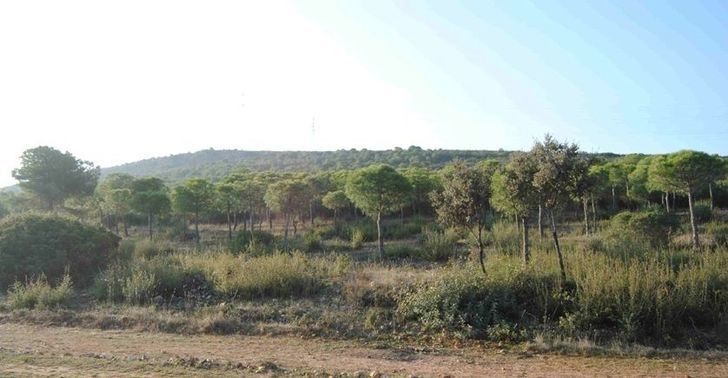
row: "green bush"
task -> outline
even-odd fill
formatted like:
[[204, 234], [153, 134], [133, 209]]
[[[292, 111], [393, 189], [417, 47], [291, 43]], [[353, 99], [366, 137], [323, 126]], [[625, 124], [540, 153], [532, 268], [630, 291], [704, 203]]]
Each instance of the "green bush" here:
[[365, 236], [363, 232], [359, 229], [354, 229], [351, 236], [351, 248], [355, 250], [360, 248], [362, 247], [365, 240]]
[[422, 251], [411, 245], [402, 244], [396, 243], [398, 244], [389, 244], [385, 247], [384, 252], [385, 258], [392, 260], [407, 259], [405, 258], [414, 259], [419, 259], [422, 255]]
[[135, 243], [134, 247], [133, 256], [136, 259], [150, 259], [160, 255], [170, 254], [175, 251], [174, 247], [167, 241], [161, 240], [154, 240], [144, 239]]
[[183, 265], [180, 259], [176, 256], [159, 256], [148, 260], [137, 260], [133, 262], [129, 266], [113, 265], [99, 275], [92, 290], [92, 294], [99, 300], [113, 302], [127, 301], [133, 303], [146, 303], [155, 298], [159, 297], [165, 299], [177, 298], [194, 299], [207, 299], [213, 294], [213, 286], [201, 270]]
[[69, 307], [73, 302], [75, 298], [75, 293], [71, 278], [67, 273], [56, 287], [51, 286], [43, 274], [36, 279], [23, 284], [19, 282], [15, 282], [13, 286], [9, 289], [6, 301], [11, 309], [51, 309], [65, 307]]
[[722, 223], [712, 222], [707, 225], [707, 233], [712, 237], [714, 242], [716, 246], [724, 247], [728, 247], [728, 224]]
[[696, 201], [693, 206], [693, 213], [697, 222], [702, 223], [710, 221], [712, 217], [712, 212], [710, 202], [709, 200], [702, 200], [700, 201]]
[[502, 329], [506, 324], [513, 330], [513, 325], [530, 318], [539, 318], [546, 314], [558, 314], [558, 306], [553, 296], [558, 286], [557, 274], [545, 274], [534, 271], [520, 272], [507, 272], [503, 274], [488, 274], [485, 278], [476, 267], [471, 265], [446, 268], [431, 282], [425, 282], [399, 302], [398, 313], [405, 319], [418, 321], [426, 330], [446, 330], [462, 337], [482, 338], [501, 337]]
[[258, 230], [254, 231], [239, 231], [230, 243], [230, 250], [234, 253], [240, 253], [261, 254], [270, 251], [274, 245], [275, 239], [274, 235], [265, 231]]
[[129, 276], [125, 279], [121, 288], [122, 296], [127, 302], [135, 304], [144, 304], [149, 302], [155, 297], [154, 295], [157, 284], [156, 276], [153, 273], [137, 267], [132, 268]]
[[456, 234], [449, 230], [442, 232], [428, 228], [423, 231], [420, 243], [422, 250], [422, 257], [427, 260], [432, 261], [446, 261], [455, 254], [456, 248], [456, 244], [459, 238]]
[[667, 213], [662, 207], [656, 206], [652, 206], [637, 212], [626, 211], [619, 213], [612, 218], [610, 226], [610, 230], [613, 234], [622, 236], [628, 235], [635, 239], [643, 238], [651, 245], [655, 247], [665, 247], [669, 242], [669, 237], [672, 230], [677, 229], [679, 225], [678, 219], [671, 213]]
[[227, 253], [211, 253], [184, 256], [183, 265], [189, 269], [196, 269], [202, 272], [214, 286], [216, 292], [223, 296], [248, 299], [267, 297], [305, 297], [319, 293], [327, 284], [329, 278], [343, 274], [348, 268], [348, 258], [341, 256], [330, 258], [309, 257], [297, 251], [292, 254], [282, 253], [253, 257], [243, 255], [237, 256]]
[[98, 271], [104, 268], [119, 242], [119, 238], [103, 228], [84, 225], [78, 221], [56, 215], [43, 215], [32, 213], [11, 216], [0, 221], [0, 287], [5, 287], [16, 281], [44, 274], [51, 281], [61, 280], [67, 266], [73, 281], [83, 285], [91, 282]]
[[304, 248], [306, 252], [317, 252], [322, 250], [322, 244], [320, 235], [313, 231], [308, 231], [304, 236]]

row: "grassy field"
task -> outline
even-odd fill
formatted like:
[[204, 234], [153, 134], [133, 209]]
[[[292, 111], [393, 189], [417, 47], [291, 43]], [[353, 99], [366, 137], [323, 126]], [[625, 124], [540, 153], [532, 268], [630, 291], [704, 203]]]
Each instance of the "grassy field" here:
[[[577, 221], [563, 226], [562, 236], [568, 281], [560, 281], [556, 255], [548, 239], [533, 232], [532, 262], [524, 267], [520, 257], [520, 235], [514, 223], [497, 220], [487, 232], [486, 274], [481, 273], [471, 254], [473, 247], [467, 236], [451, 230], [441, 230], [427, 218], [387, 221], [390, 232], [383, 259], [378, 255], [367, 224], [360, 220], [361, 240], [351, 240], [351, 232], [320, 221], [317, 226], [301, 229], [290, 241], [290, 252], [281, 252], [279, 235], [269, 240], [249, 241], [243, 250], [227, 243], [225, 227], [204, 224], [202, 244], [166, 239], [144, 240], [142, 230], [132, 230], [132, 237], [123, 240], [113, 263], [87, 287], [39, 280], [12, 288], [0, 302], [0, 326], [3, 330], [0, 353], [4, 373], [23, 375], [209, 375], [243, 375], [261, 373], [270, 375], [363, 374], [375, 370], [387, 375], [456, 375], [461, 376], [529, 374], [558, 375], [559, 368], [585, 375], [721, 375], [727, 361], [724, 352], [726, 298], [723, 290], [728, 282], [728, 251], [719, 247], [692, 252], [685, 232], [673, 233], [667, 245], [655, 246], [633, 235], [616, 234], [605, 220], [596, 234], [584, 236]], [[187, 353], [168, 351], [198, 345]], [[80, 345], [59, 338], [77, 336]]]

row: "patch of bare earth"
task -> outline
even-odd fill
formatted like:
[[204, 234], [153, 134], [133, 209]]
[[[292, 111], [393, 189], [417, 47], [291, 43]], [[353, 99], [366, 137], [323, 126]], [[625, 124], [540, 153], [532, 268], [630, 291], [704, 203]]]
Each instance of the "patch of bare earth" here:
[[[216, 368], [220, 374], [236, 374], [300, 375], [322, 372], [331, 374], [356, 373], [401, 376], [413, 375], [426, 376], [478, 377], [491, 376], [593, 376], [728, 376], [728, 361], [696, 359], [663, 359], [567, 356], [505, 353], [475, 348], [422, 351], [414, 349], [379, 349], [361, 346], [354, 343], [284, 337], [252, 336], [191, 336], [122, 330], [115, 331], [39, 326], [10, 323], [0, 324], [0, 375], [123, 375], [210, 374]], [[194, 368], [175, 372], [166, 369], [172, 361], [174, 367]]]

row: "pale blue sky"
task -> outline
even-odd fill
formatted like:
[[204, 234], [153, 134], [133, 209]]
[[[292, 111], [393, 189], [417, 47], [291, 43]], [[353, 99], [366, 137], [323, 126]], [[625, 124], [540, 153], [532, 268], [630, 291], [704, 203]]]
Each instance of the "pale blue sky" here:
[[725, 154], [728, 150], [728, 2], [666, 1], [448, 1], [386, 2], [380, 1], [348, 2], [327, 1], [299, 4], [301, 12], [327, 30], [385, 81], [410, 89], [419, 112], [444, 129], [452, 130], [441, 135], [444, 146], [474, 148], [527, 148], [533, 138], [548, 132], [580, 143], [588, 150], [622, 152], [664, 152], [687, 147]]
[[687, 148], [728, 155], [728, 3], [687, 1], [470, 1], [235, 1], [133, 0], [122, 2], [29, 0], [0, 2], [0, 128], [0, 185], [13, 184], [10, 174], [23, 150], [42, 144], [51, 145], [106, 167], [144, 158], [211, 148], [325, 150], [356, 148], [379, 149], [417, 145], [427, 148], [526, 149], [547, 131], [593, 152], [666, 152]]

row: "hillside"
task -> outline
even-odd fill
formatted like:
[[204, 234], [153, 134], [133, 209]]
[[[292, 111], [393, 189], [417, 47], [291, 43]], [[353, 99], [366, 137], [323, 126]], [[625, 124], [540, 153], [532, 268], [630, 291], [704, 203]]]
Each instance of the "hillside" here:
[[407, 149], [399, 149], [375, 151], [370, 150], [306, 151], [272, 151], [208, 150], [147, 159], [101, 170], [104, 175], [114, 173], [126, 173], [138, 176], [155, 176], [173, 182], [192, 177], [200, 177], [214, 180], [224, 176], [235, 169], [246, 168], [255, 171], [313, 171], [357, 168], [377, 163], [385, 163], [397, 167], [418, 165], [427, 167], [438, 168], [456, 159], [471, 161], [486, 159], [494, 159], [506, 162], [513, 151], [461, 150], [426, 150], [414, 146]]

